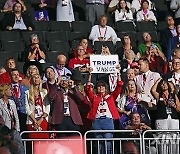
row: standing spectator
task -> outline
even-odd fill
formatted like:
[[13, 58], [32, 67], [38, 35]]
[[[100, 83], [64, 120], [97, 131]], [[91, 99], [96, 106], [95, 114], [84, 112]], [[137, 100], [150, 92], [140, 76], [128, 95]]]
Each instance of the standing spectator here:
[[120, 0], [119, 2], [119, 6], [117, 10], [116, 8], [115, 15], [115, 19], [116, 23], [118, 21], [132, 21], [133, 19], [133, 14], [131, 10], [127, 7], [127, 4], [125, 0]]
[[176, 28], [177, 36], [175, 36], [171, 38], [169, 38], [168, 45], [167, 54], [168, 52], [168, 59], [172, 59], [170, 58], [174, 55], [171, 54], [173, 54], [173, 50], [176, 48], [180, 48], [180, 23], [179, 26], [178, 24]]
[[[132, 9], [133, 13], [138, 12], [141, 8], [142, 4], [144, 1], [145, 0], [132, 0], [131, 11]], [[152, 2], [149, 0], [148, 1], [148, 9], [151, 10], [152, 8]]]
[[175, 24], [173, 17], [170, 15], [169, 14], [166, 18], [166, 22], [168, 27], [167, 28], [162, 30], [160, 34], [160, 39], [163, 51], [166, 57], [167, 61], [170, 61], [171, 53], [170, 51], [169, 53], [169, 39], [173, 38], [173, 37], [177, 36], [176, 28], [174, 24]]
[[[25, 91], [25, 105], [27, 113], [27, 119], [26, 123], [27, 125], [28, 131], [47, 131], [48, 129], [48, 122], [49, 118], [50, 106], [49, 101], [47, 97], [47, 90], [42, 88], [42, 83], [40, 75], [36, 74], [34, 74], [31, 79], [31, 84], [29, 88], [29, 90]], [[47, 133], [39, 133], [41, 134], [34, 133], [30, 133], [29, 136], [29, 138], [49, 138], [49, 134]]]
[[[92, 48], [89, 48], [88, 45], [88, 40], [86, 38], [82, 38], [84, 39], [81, 39], [79, 45], [81, 45], [84, 49], [85, 51], [84, 58], [88, 58], [91, 56], [89, 55], [93, 53], [93, 52]], [[74, 49], [73, 52], [74, 57], [77, 58], [77, 49]]]
[[31, 37], [31, 43], [28, 49], [26, 50], [28, 50], [27, 53], [28, 51], [27, 57], [26, 57], [28, 61], [37, 61], [41, 63], [45, 63], [46, 59], [46, 55], [45, 54], [46, 52], [43, 46], [39, 44], [39, 39], [37, 35], [36, 34], [32, 34]]
[[97, 1], [91, 0], [86, 0], [86, 20], [91, 22], [93, 26], [94, 24], [94, 23], [96, 20], [97, 19], [99, 20], [102, 15], [104, 15], [105, 11], [105, 7], [104, 4], [105, 4], [104, 0], [95, 0]]
[[[110, 94], [106, 91], [108, 90], [107, 87], [106, 83], [102, 81], [99, 81], [96, 86], [97, 88], [97, 94], [95, 94], [93, 93], [93, 89], [91, 83], [91, 78], [92, 74], [89, 75], [88, 83], [86, 84], [85, 91], [91, 103], [91, 108], [89, 114], [88, 112], [87, 118], [93, 120], [92, 125], [92, 129], [95, 130], [114, 130], [114, 124], [113, 119], [119, 119], [119, 114], [115, 105], [115, 101], [122, 89], [123, 82], [121, 80], [120, 74], [118, 74], [118, 79], [116, 89]], [[102, 146], [104, 145], [102, 141], [100, 141], [100, 153], [103, 154], [106, 150], [106, 153], [111, 154], [112, 152], [112, 145], [111, 141], [107, 141], [107, 148], [105, 151], [105, 147]], [[109, 132], [105, 133], [96, 133], [96, 138], [111, 138], [113, 137], [113, 133], [107, 133]]]
[[88, 67], [90, 62], [89, 60], [84, 58], [85, 53], [84, 49], [82, 45], [78, 45], [77, 50], [77, 58], [74, 58], [70, 59], [68, 66], [68, 68], [73, 69], [74, 69], [78, 68], [80, 72], [85, 72], [87, 71], [87, 67]]
[[[11, 58], [7, 58], [6, 61], [6, 65], [7, 71], [4, 73], [0, 75], [0, 85], [4, 83], [6, 83], [10, 84], [11, 83], [11, 79], [9, 74], [11, 70], [12, 69], [16, 68], [16, 63], [14, 58], [10, 57]], [[24, 75], [22, 74], [20, 74], [19, 81], [23, 81], [22, 80], [24, 77]]]
[[120, 41], [120, 38], [118, 38], [113, 28], [109, 26], [107, 26], [107, 20], [108, 20], [107, 16], [103, 15], [100, 18], [100, 24], [98, 25], [93, 26], [91, 30], [91, 32], [89, 38], [89, 39], [93, 41], [93, 43], [96, 41], [112, 41], [115, 45], [116, 41]]
[[[156, 114], [156, 129], [159, 130], [174, 130], [179, 129], [179, 122], [178, 113], [180, 110], [180, 103], [178, 98], [176, 94], [175, 93], [174, 89], [172, 89], [172, 83], [170, 83], [166, 80], [164, 80], [160, 78], [161, 79], [158, 79], [154, 85], [151, 90], [153, 96], [154, 96], [158, 103], [157, 104], [157, 113], [159, 114]], [[171, 152], [174, 153], [178, 153], [179, 149], [179, 145], [180, 144], [176, 143], [172, 145], [172, 142], [170, 145], [165, 142], [160, 149], [160, 154], [167, 154], [169, 153], [166, 148], [166, 146], [169, 146]], [[175, 133], [171, 132], [171, 135], [176, 138], [177, 137]], [[166, 135], [168, 134], [165, 134], [162, 136]]]
[[154, 45], [151, 45], [150, 48], [147, 49], [146, 53], [146, 57], [149, 61], [149, 66], [151, 71], [161, 73], [159, 74], [163, 74], [164, 66], [165, 62], [165, 58], [164, 54], [160, 51], [158, 47]]
[[[84, 96], [83, 96], [75, 85], [73, 80], [72, 79], [71, 81], [69, 76], [61, 76], [58, 81], [56, 86], [49, 92], [49, 99], [54, 102], [54, 107], [53, 107], [51, 124], [54, 124], [57, 131], [80, 131], [80, 125], [83, 125], [82, 121], [77, 104], [79, 103], [83, 103], [84, 99]], [[63, 135], [61, 134], [57, 135], [59, 136]], [[59, 86], [60, 84], [60, 88]]]
[[18, 116], [15, 102], [9, 98], [13, 95], [12, 94], [9, 84], [2, 84], [0, 87], [0, 114], [3, 118], [5, 122], [5, 125], [10, 129], [17, 129], [15, 130], [20, 131], [19, 119]]
[[151, 10], [147, 9], [149, 8], [149, 2], [147, 0], [143, 0], [141, 3], [141, 10], [137, 12], [136, 19], [138, 21], [152, 21], [156, 22], [157, 20], [154, 14]]
[[13, 12], [5, 15], [5, 16], [2, 23], [4, 24], [2, 26], [4, 30], [9, 30], [9, 31], [17, 29], [23, 30], [27, 30], [32, 31], [34, 28], [34, 26], [30, 18], [27, 14], [23, 13], [23, 7], [21, 3], [17, 2], [13, 5]]
[[[55, 79], [59, 78], [57, 77], [60, 76], [68, 74], [72, 74], [70, 70], [65, 67], [67, 58], [66, 57], [65, 55], [61, 54], [60, 53], [57, 57], [56, 62], [55, 64], [51, 66], [54, 70], [55, 72]], [[47, 80], [46, 77], [43, 77], [43, 80], [46, 81]]]
[[28, 87], [24, 86], [19, 83], [19, 73], [17, 69], [12, 69], [10, 73], [11, 80], [11, 84], [10, 87], [11, 85], [12, 96], [9, 98], [11, 99], [15, 102], [16, 106], [19, 119], [20, 126], [20, 130], [21, 132], [23, 131], [27, 131], [26, 122], [27, 116], [25, 108], [25, 93], [24, 93], [27, 89], [28, 91]]
[[151, 72], [149, 69], [149, 62], [147, 58], [140, 58], [138, 64], [139, 64], [140, 72], [142, 72], [142, 74], [136, 76], [134, 79], [136, 83], [137, 87], [139, 90], [140, 91], [144, 93], [150, 97], [151, 98], [151, 102], [148, 102], [148, 105], [149, 109], [153, 109], [151, 110], [149, 110], [149, 112], [151, 119], [151, 128], [154, 128], [155, 120], [155, 113], [154, 108], [155, 110], [156, 101], [152, 95], [150, 91], [151, 88], [154, 84], [160, 77], [160, 74], [156, 72]]
[[[2, 10], [0, 11], [3, 12], [11, 12], [13, 9], [13, 5], [17, 2], [14, 0], [6, 0], [6, 1]], [[22, 4], [23, 8], [23, 12], [26, 11], [26, 7], [23, 1], [24, 0], [18, 0], [18, 2]]]
[[145, 52], [148, 51], [150, 47], [156, 48], [154, 47], [156, 47], [162, 52], [161, 46], [157, 43], [152, 42], [152, 40], [151, 36], [148, 32], [144, 32], [143, 35], [143, 37], [144, 43], [139, 44], [138, 49], [139, 53], [138, 54], [139, 56], [143, 56], [147, 53]]
[[71, 0], [58, 0], [57, 5], [57, 21], [68, 21], [70, 22], [75, 21], [74, 16], [74, 14]]
[[[122, 116], [121, 115], [120, 121], [120, 125], [122, 129], [125, 129], [128, 123], [127, 122], [129, 121], [130, 117], [129, 117], [131, 113], [138, 112], [141, 110], [141, 113], [139, 113], [142, 117], [142, 121], [149, 125], [150, 121], [148, 117], [147, 109], [141, 107], [139, 104], [142, 101], [146, 103], [147, 103], [151, 102], [151, 98], [149, 96], [138, 91], [137, 86], [134, 80], [129, 80], [126, 85], [126, 88], [124, 93], [123, 93], [121, 98], [117, 105], [118, 106], [118, 110]], [[143, 109], [143, 113], [142, 111]]]
[[171, 0], [170, 6], [171, 10], [175, 11], [175, 21], [176, 25], [179, 25], [180, 23], [180, 1], [178, 0]]

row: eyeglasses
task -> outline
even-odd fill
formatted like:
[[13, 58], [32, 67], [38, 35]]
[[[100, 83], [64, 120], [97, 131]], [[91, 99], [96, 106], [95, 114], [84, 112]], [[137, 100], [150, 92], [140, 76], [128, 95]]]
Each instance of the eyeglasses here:
[[173, 65], [179, 65], [180, 63], [180, 62], [172, 62]]

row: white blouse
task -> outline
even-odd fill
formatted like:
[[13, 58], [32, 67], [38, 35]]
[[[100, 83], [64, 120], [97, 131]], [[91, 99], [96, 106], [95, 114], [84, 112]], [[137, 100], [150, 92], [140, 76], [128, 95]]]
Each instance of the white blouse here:
[[128, 13], [127, 11], [123, 12], [122, 10], [118, 11], [120, 10], [116, 10], [115, 13], [115, 20], [116, 22], [121, 20], [125, 21], [123, 20], [133, 20], [133, 14], [131, 10], [130, 9]]

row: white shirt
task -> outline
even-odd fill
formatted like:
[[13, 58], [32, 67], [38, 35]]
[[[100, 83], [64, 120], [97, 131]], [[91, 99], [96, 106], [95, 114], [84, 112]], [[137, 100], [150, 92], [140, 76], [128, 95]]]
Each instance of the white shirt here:
[[176, 88], [178, 92], [180, 89], [180, 73], [177, 73], [175, 72], [172, 77], [173, 78], [168, 79], [168, 81], [171, 81], [176, 87]]
[[111, 37], [113, 42], [117, 40], [117, 36], [113, 28], [109, 26], [101, 27], [100, 25], [96, 25], [92, 27], [91, 32], [89, 38], [91, 40], [94, 42], [94, 41], [98, 41], [98, 38], [101, 37], [102, 37], [104, 41], [106, 41]]
[[15, 18], [15, 22], [13, 28], [14, 29], [16, 29], [27, 30], [27, 29], [26, 25], [25, 25], [22, 17], [21, 17], [17, 20], [16, 16]]
[[112, 118], [112, 115], [109, 109], [108, 105], [106, 101], [102, 99], [100, 103], [99, 104], [98, 109], [96, 114], [96, 118], [99, 118], [104, 116], [110, 118]]
[[123, 12], [122, 10], [120, 11], [117, 9], [116, 8], [115, 15], [115, 20], [116, 22], [122, 20], [133, 20], [133, 14], [131, 10], [130, 9], [128, 13], [127, 11]]
[[[133, 0], [131, 5], [131, 9], [135, 11], [136, 12], [140, 10], [141, 8], [141, 4], [142, 0]], [[149, 4], [149, 8], [147, 9], [151, 10], [152, 8], [152, 2], [149, 0], [148, 0]]]
[[151, 20], [157, 22], [157, 20], [153, 12], [149, 10], [148, 9], [146, 14], [144, 14], [143, 10], [139, 10], [141, 11], [138, 11], [136, 17], [137, 21], [144, 21], [145, 20], [145, 16], [148, 20]]

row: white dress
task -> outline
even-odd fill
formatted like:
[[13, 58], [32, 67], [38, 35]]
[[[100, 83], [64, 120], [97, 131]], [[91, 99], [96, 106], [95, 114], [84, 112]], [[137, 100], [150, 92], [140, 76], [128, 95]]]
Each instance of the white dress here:
[[58, 0], [57, 7], [57, 21], [68, 21], [70, 22], [75, 21], [74, 16], [73, 8], [72, 5], [71, 0]]

